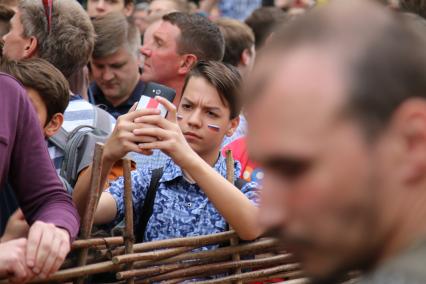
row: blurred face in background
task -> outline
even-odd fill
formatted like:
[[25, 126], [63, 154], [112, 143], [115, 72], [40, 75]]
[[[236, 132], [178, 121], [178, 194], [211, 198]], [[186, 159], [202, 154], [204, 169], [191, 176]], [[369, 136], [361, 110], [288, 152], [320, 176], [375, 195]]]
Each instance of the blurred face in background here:
[[135, 87], [139, 80], [138, 62], [136, 54], [132, 54], [129, 49], [123, 46], [114, 53], [105, 57], [99, 58], [92, 58], [91, 65], [93, 78], [103, 93], [105, 97], [111, 104], [115, 106], [119, 105], [128, 99], [131, 95]]
[[132, 3], [130, 4], [125, 5], [125, 0], [88, 0], [87, 5], [87, 11], [88, 15], [92, 18], [105, 15], [106, 14], [110, 12], [122, 12], [124, 15], [129, 16], [132, 14], [133, 10], [134, 7]]
[[170, 13], [171, 12], [177, 11], [177, 8], [174, 2], [169, 0], [155, 0], [150, 3], [148, 11], [148, 16], [152, 18], [159, 18], [166, 14]]

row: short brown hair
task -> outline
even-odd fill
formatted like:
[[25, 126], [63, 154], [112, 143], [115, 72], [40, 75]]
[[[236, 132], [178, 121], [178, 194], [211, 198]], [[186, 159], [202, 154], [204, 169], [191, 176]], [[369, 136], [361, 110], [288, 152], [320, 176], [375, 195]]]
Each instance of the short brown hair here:
[[216, 61], [199, 61], [191, 70], [186, 77], [182, 92], [184, 92], [190, 79], [193, 77], [200, 77], [206, 80], [218, 91], [221, 100], [223, 104], [229, 107], [230, 111], [230, 119], [233, 119], [240, 115], [241, 107], [240, 98], [241, 76], [235, 67], [231, 65]]
[[3, 60], [0, 69], [4, 72], [9, 74], [16, 78], [19, 82], [27, 88], [34, 89], [40, 96], [47, 110], [47, 115], [46, 124], [50, 121], [54, 114], [59, 113], [63, 114], [69, 102], [69, 88], [68, 83], [62, 73], [51, 64], [45, 60], [40, 58], [31, 58], [18, 61], [10, 60]]
[[62, 72], [66, 78], [70, 77], [72, 73], [84, 67], [88, 62], [93, 49], [94, 41], [94, 32], [92, 24], [88, 15], [78, 2], [74, 0], [53, 0], [51, 30], [49, 31], [44, 9], [42, 1], [28, 0], [20, 0], [18, 8], [21, 14], [21, 20], [23, 27], [23, 36], [27, 37], [34, 36], [37, 40], [38, 45], [37, 50], [38, 57], [47, 60]]
[[135, 25], [126, 17], [120, 12], [112, 12], [100, 17], [98, 17], [93, 20], [93, 24], [96, 35], [95, 45], [93, 52], [93, 58], [102, 58], [112, 54], [122, 47], [124, 47], [136, 58], [139, 54], [139, 50], [141, 43], [141, 39], [139, 31]]
[[280, 9], [276, 7], [262, 7], [253, 11], [251, 15], [244, 22], [253, 30], [255, 37], [255, 44], [257, 50], [265, 41], [272, 32], [275, 27], [280, 23], [284, 21], [290, 17]]
[[228, 63], [234, 66], [238, 66], [241, 59], [241, 56], [244, 50], [251, 52], [251, 49], [254, 45], [255, 41], [253, 31], [246, 24], [234, 19], [222, 18], [215, 21], [222, 33], [224, 37], [225, 43], [225, 53], [223, 58], [223, 62]]
[[0, 4], [0, 37], [1, 37], [7, 33], [9, 31], [10, 27], [10, 20], [13, 16], [14, 15], [14, 11], [10, 8], [2, 4]]
[[209, 61], [207, 60], [221, 61], [224, 54], [224, 39], [217, 25], [201, 15], [195, 14], [189, 14], [177, 12], [166, 14], [162, 19], [178, 27], [181, 33], [180, 37], [177, 42], [178, 50], [180, 54], [190, 53], [196, 55], [198, 60], [202, 60]]
[[424, 0], [400, 0], [400, 7], [402, 11], [414, 13], [424, 18], [426, 18], [426, 1]]

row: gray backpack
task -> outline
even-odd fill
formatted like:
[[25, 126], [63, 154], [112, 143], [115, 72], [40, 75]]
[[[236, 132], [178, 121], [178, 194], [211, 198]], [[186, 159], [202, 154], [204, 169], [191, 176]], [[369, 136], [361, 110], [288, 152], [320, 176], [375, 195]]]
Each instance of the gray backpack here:
[[112, 131], [110, 115], [105, 111], [95, 106], [95, 115], [93, 125], [83, 125], [76, 127], [73, 131], [67, 132], [62, 126], [58, 133], [48, 139], [53, 143], [53, 144], [64, 151], [64, 158], [61, 165], [60, 176], [64, 184], [68, 191], [72, 190], [77, 180], [78, 175], [81, 171], [92, 163], [95, 145], [98, 142], [104, 142], [108, 137]]

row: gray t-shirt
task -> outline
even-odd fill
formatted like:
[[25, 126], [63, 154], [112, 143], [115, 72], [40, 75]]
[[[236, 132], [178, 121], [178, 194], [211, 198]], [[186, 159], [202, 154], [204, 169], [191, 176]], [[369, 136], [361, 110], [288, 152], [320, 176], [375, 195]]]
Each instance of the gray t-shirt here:
[[422, 240], [392, 259], [389, 260], [375, 270], [360, 279], [359, 284], [422, 284], [426, 283], [426, 240]]

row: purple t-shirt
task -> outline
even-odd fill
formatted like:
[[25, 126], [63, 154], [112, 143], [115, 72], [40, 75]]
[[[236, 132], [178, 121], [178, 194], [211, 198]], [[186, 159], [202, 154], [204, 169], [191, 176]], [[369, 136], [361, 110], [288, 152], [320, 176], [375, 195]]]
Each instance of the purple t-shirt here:
[[22, 86], [13, 78], [0, 72], [0, 188], [4, 188], [5, 182], [9, 181], [13, 188], [27, 221], [30, 225], [38, 220], [48, 223], [51, 223], [68, 231], [72, 241], [76, 237], [79, 227], [79, 216], [70, 196], [65, 191], [62, 184], [57, 175], [48, 153], [45, 141], [35, 112]]

